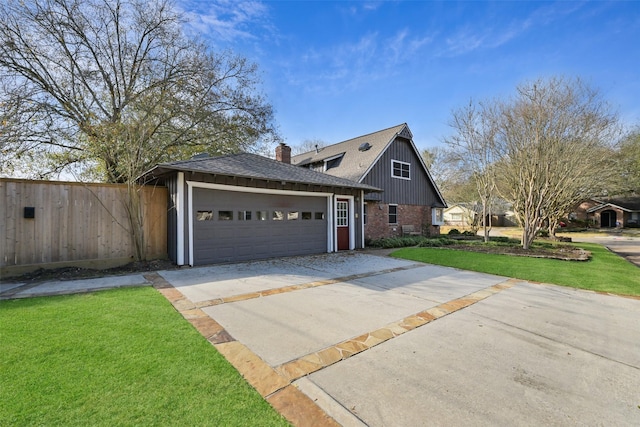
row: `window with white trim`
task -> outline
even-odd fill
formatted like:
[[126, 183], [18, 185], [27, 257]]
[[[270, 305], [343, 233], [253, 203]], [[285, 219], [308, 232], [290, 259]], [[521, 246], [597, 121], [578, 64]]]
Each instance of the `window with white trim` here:
[[392, 176], [395, 178], [405, 179], [410, 180], [410, 163], [403, 162], [395, 160], [392, 160]]
[[442, 208], [432, 208], [432, 224], [435, 225], [443, 225], [444, 223], [444, 209]]
[[336, 201], [336, 224], [340, 227], [344, 227], [348, 226], [348, 202], [344, 201]]
[[398, 223], [398, 219], [397, 210], [398, 206], [396, 205], [389, 205], [388, 208], [388, 223], [391, 224], [396, 224]]

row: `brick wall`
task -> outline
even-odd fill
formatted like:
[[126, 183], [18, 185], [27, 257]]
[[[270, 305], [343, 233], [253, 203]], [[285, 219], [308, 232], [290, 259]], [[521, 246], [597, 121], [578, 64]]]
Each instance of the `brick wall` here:
[[365, 239], [372, 240], [385, 237], [402, 236], [402, 225], [413, 225], [415, 230], [430, 235], [439, 234], [439, 226], [435, 226], [431, 225], [431, 207], [418, 205], [397, 205], [397, 224], [389, 224], [388, 219], [389, 205], [372, 202], [367, 202], [367, 222], [365, 225]]

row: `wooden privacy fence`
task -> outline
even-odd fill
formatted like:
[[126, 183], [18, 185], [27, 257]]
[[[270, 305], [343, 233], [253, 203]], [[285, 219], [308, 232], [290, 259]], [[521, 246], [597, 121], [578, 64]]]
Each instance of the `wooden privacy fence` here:
[[[41, 267], [48, 268], [67, 266], [79, 266], [101, 268], [124, 264], [133, 260], [135, 251], [125, 204], [127, 189], [126, 185], [22, 180], [0, 178], [0, 278], [33, 270]], [[143, 207], [144, 232], [147, 258], [166, 258], [167, 216], [167, 190], [163, 187], [143, 187], [141, 191], [141, 203]]]

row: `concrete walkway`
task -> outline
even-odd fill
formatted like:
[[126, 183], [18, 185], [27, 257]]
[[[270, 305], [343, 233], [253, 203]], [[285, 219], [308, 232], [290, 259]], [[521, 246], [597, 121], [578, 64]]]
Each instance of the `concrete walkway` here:
[[[640, 425], [640, 300], [539, 284], [356, 252], [294, 258], [158, 272], [122, 281], [152, 283], [196, 329], [230, 361], [256, 390], [294, 425], [397, 426], [422, 425]], [[16, 292], [39, 294], [37, 287]]]

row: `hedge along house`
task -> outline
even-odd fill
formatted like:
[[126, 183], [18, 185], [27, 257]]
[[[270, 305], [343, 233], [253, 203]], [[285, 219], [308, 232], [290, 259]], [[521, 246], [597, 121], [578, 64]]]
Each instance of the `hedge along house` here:
[[406, 123], [362, 136], [292, 157], [293, 164], [331, 176], [348, 179], [365, 185], [383, 189], [383, 192], [372, 192], [365, 194], [365, 204], [363, 208], [365, 216], [364, 234], [367, 240], [400, 235], [409, 230], [413, 233], [426, 234], [438, 234], [440, 225], [444, 223], [443, 218], [443, 210], [447, 205], [414, 144], [412, 133]]
[[348, 250], [364, 247], [362, 205], [365, 195], [381, 190], [372, 186], [290, 165], [290, 148], [282, 143], [276, 150], [276, 160], [249, 153], [200, 158], [158, 165], [141, 177], [141, 182], [165, 185], [169, 190], [168, 230], [168, 257], [178, 265], [198, 265]]

